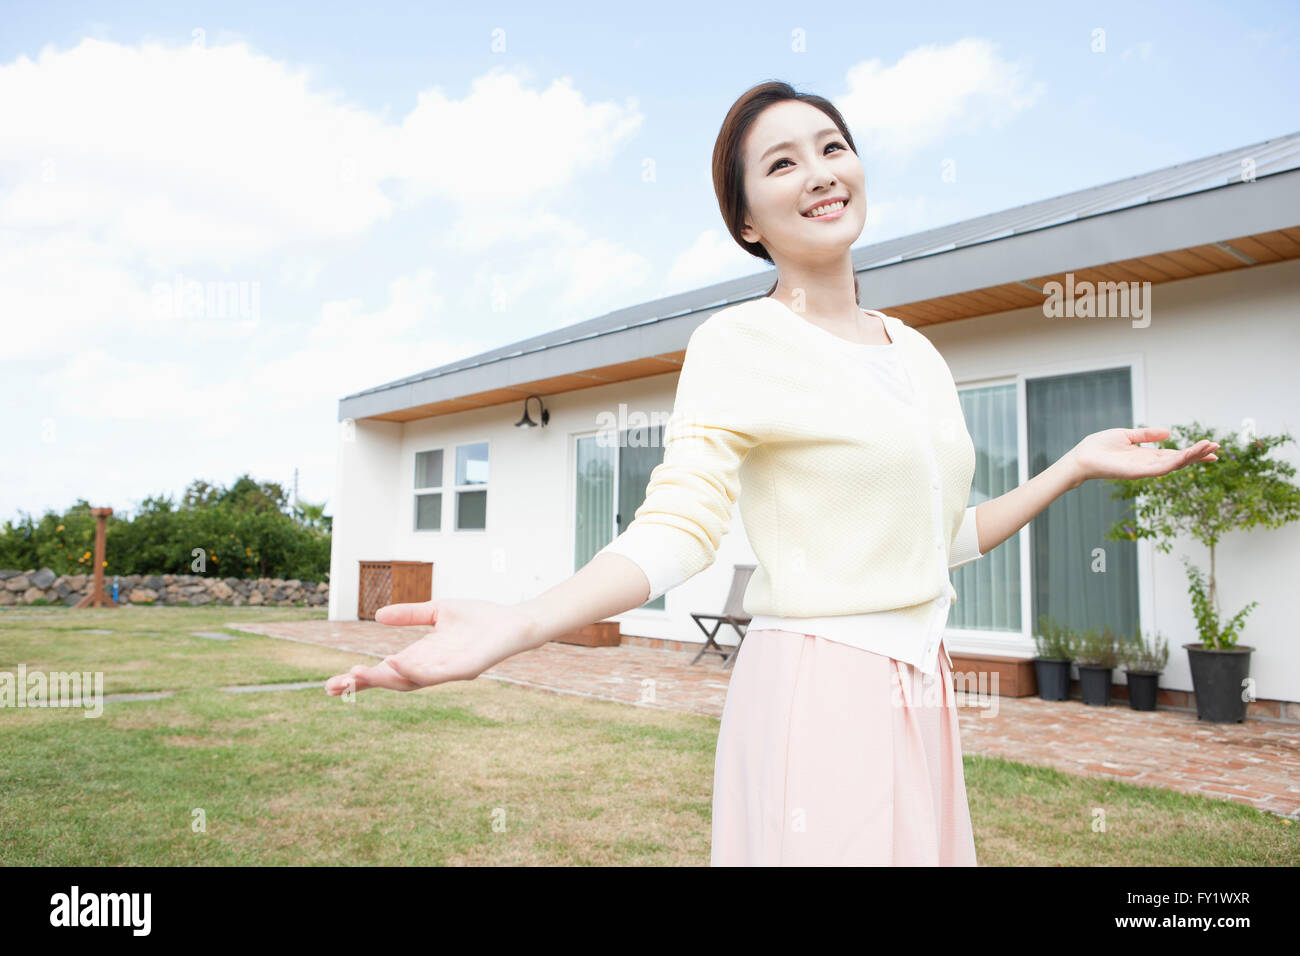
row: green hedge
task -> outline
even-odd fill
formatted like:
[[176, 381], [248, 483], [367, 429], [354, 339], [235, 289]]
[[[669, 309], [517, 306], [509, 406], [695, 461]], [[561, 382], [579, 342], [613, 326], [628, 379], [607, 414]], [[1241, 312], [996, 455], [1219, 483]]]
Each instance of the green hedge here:
[[[196, 481], [178, 507], [168, 498], [148, 498], [132, 518], [121, 518], [116, 514], [107, 519], [105, 574], [210, 574], [222, 577], [247, 578], [267, 577], [319, 582], [328, 578], [331, 537], [328, 518], [319, 521], [320, 507], [300, 508], [298, 520], [281, 510], [284, 496], [276, 484], [258, 485], [245, 476], [226, 492]], [[0, 568], [26, 570], [48, 567], [57, 574], [92, 573], [95, 523], [84, 498], [63, 514], [49, 511], [37, 521], [25, 514], [17, 523], [8, 520], [0, 530]]]

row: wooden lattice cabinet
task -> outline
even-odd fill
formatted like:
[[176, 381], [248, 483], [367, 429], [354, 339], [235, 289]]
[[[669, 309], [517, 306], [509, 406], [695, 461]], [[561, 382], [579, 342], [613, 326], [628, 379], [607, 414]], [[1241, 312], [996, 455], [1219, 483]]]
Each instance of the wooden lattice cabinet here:
[[358, 618], [362, 620], [374, 620], [376, 610], [389, 604], [425, 602], [431, 600], [433, 563], [429, 562], [394, 561], [360, 561], [360, 576]]

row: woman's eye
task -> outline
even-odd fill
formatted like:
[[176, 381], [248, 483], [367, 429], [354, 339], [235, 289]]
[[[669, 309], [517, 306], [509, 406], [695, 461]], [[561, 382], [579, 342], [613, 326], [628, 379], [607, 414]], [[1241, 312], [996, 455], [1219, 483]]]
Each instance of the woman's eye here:
[[[828, 143], [826, 149], [830, 149], [832, 147], [837, 147], [842, 150], [846, 150], [847, 148], [844, 144], [838, 141], [833, 141], [835, 142]], [[769, 173], [775, 171], [779, 168], [781, 163], [788, 162], [790, 161], [784, 158], [779, 160], [769, 169]]]

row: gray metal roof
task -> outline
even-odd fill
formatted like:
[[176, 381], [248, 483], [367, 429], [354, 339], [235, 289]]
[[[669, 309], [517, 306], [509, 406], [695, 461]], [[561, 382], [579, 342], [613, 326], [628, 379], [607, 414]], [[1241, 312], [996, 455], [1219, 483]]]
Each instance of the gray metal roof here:
[[[1020, 279], [1300, 224], [1300, 131], [1170, 167], [854, 249], [851, 256], [862, 287], [872, 302], [890, 304], [921, 300]], [[512, 384], [683, 349], [692, 331], [715, 311], [765, 293], [776, 277], [770, 267], [761, 273], [632, 306], [352, 394], [340, 401], [339, 419], [364, 417]], [[1254, 182], [1243, 181], [1244, 159], [1254, 162]]]

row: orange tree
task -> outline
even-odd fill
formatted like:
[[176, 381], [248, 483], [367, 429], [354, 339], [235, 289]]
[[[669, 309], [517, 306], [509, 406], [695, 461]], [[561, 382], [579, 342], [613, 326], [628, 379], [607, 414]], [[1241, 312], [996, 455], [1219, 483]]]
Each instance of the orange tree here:
[[[314, 582], [327, 579], [331, 536], [319, 520], [296, 520], [287, 513], [284, 492], [274, 483], [260, 484], [244, 475], [228, 490], [200, 481], [193, 482], [178, 507], [168, 496], [147, 497], [131, 518], [120, 512], [107, 519], [107, 574], [202, 574], [223, 577], [276, 577]], [[82, 500], [61, 515], [50, 510], [38, 522], [29, 515], [0, 527], [0, 567], [20, 570], [47, 567], [59, 574], [93, 572], [94, 520], [87, 502]]]

